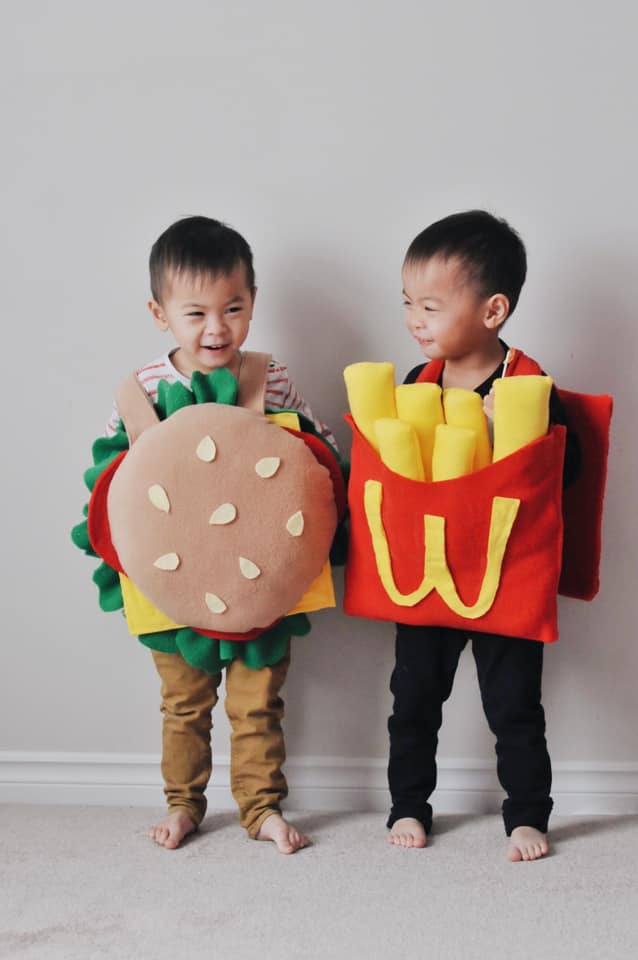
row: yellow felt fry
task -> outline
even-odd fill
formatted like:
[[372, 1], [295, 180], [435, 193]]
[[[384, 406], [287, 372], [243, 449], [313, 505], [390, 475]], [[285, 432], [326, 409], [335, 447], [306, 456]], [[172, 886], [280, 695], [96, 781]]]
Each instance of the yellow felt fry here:
[[378, 451], [378, 447], [373, 423], [380, 418], [395, 418], [397, 414], [395, 400], [395, 373], [394, 364], [387, 362], [361, 362], [347, 366], [344, 371], [344, 376], [350, 409], [355, 423], [368, 442]]
[[389, 418], [380, 418], [374, 424], [379, 454], [383, 463], [396, 473], [411, 480], [424, 481], [424, 472], [418, 440], [416, 432], [412, 425], [401, 420]]
[[419, 444], [425, 479], [431, 481], [431, 467], [435, 429], [438, 424], [443, 423], [443, 410], [441, 400], [441, 389], [439, 385], [434, 383], [411, 383], [397, 386], [395, 393], [397, 415], [400, 420], [412, 424], [416, 432]]
[[434, 481], [448, 480], [467, 475], [472, 472], [476, 449], [476, 435], [473, 430], [443, 424], [436, 427], [432, 466], [432, 476]]
[[496, 379], [494, 383], [494, 461], [504, 458], [522, 447], [546, 434], [549, 426], [549, 401], [552, 384], [551, 377], [536, 375], [528, 375]]
[[445, 416], [445, 422], [450, 425], [473, 430], [476, 435], [476, 449], [473, 467], [474, 471], [479, 470], [492, 462], [492, 449], [489, 435], [487, 418], [483, 410], [483, 401], [480, 395], [472, 390], [456, 388], [448, 388], [443, 391], [443, 404]]

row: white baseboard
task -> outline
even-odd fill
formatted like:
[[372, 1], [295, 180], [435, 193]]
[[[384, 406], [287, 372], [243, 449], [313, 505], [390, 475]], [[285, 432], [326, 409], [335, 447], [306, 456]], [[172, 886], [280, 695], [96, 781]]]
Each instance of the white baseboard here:
[[[163, 806], [163, 797], [158, 755], [144, 754], [0, 752], [0, 802], [39, 804], [86, 804], [140, 806]], [[321, 811], [387, 811], [386, 760], [362, 758], [315, 757], [290, 757], [284, 766], [290, 790], [287, 806], [291, 809]], [[553, 796], [556, 814], [617, 815], [638, 814], [638, 763], [563, 762], [554, 764]], [[439, 782], [432, 802], [438, 813], [485, 813], [499, 811], [503, 795], [496, 778], [494, 764], [484, 760], [442, 759], [439, 763]], [[215, 757], [213, 776], [208, 792], [209, 806], [219, 810], [234, 809], [229, 787], [229, 757]]]

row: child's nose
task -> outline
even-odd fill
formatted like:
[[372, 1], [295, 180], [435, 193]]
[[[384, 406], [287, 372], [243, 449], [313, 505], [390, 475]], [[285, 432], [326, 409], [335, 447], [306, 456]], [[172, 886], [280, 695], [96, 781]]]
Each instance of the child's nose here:
[[223, 327], [223, 319], [219, 314], [214, 313], [207, 316], [206, 323], [206, 330], [213, 333], [220, 331]]

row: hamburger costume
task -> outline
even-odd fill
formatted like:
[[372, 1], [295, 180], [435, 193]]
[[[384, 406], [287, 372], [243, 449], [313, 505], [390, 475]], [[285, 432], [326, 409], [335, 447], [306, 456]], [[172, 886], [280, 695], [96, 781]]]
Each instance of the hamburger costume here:
[[189, 390], [181, 383], [160, 383], [155, 405], [133, 374], [116, 395], [122, 423], [112, 437], [98, 439], [93, 448], [94, 466], [84, 475], [91, 494], [86, 521], [74, 528], [73, 541], [87, 553], [102, 559], [94, 575], [103, 610], [123, 609], [131, 632], [150, 648], [162, 680], [163, 768], [169, 811], [183, 810], [198, 824], [207, 808], [204, 793], [211, 771], [210, 728], [223, 666], [226, 670], [226, 708], [231, 724], [231, 788], [240, 810], [241, 823], [253, 837], [287, 792], [282, 771], [284, 748], [280, 722], [284, 706], [278, 694], [288, 669], [290, 636], [309, 632], [307, 612], [334, 604], [329, 556], [335, 533], [346, 508], [341, 465], [335, 453], [307, 418], [292, 410], [264, 416], [265, 388], [270, 356], [243, 352], [238, 381], [225, 369], [192, 376]]

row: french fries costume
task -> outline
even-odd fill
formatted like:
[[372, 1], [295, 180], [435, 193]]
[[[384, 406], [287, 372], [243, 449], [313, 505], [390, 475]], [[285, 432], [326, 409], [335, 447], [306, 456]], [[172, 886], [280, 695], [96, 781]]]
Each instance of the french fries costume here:
[[[443, 705], [450, 696], [460, 654], [471, 639], [483, 709], [495, 740], [498, 778], [506, 794], [502, 809], [506, 834], [523, 825], [546, 833], [551, 809], [551, 763], [546, 744], [541, 685], [544, 643], [557, 639], [556, 595], [559, 588], [570, 596], [593, 597], [598, 587], [601, 513], [611, 401], [609, 397], [586, 397], [560, 391], [560, 401], [580, 444], [581, 463], [577, 480], [562, 492], [565, 426], [548, 426], [551, 383], [535, 362], [503, 344], [506, 360], [476, 391], [440, 389], [442, 362], [424, 364], [414, 382], [393, 389], [394, 375], [389, 364], [360, 364], [345, 370], [354, 434], [349, 492], [351, 533], [346, 574], [345, 609], [349, 614], [396, 621], [395, 664], [390, 683], [394, 707], [388, 721], [389, 743], [388, 781], [392, 803], [387, 827], [404, 818], [415, 818], [429, 835], [433, 813], [430, 798], [437, 785], [436, 755]], [[493, 449], [481, 401], [494, 383], [494, 442]]]
[[392, 364], [355, 364], [344, 371], [352, 415], [346, 418], [354, 431], [349, 486], [350, 532], [344, 607], [348, 614], [404, 623], [470, 629], [549, 642], [557, 640], [557, 593], [591, 600], [598, 590], [602, 511], [612, 400], [605, 396], [595, 397], [559, 390], [558, 394], [581, 447], [581, 469], [575, 484], [563, 492], [562, 479], [565, 427], [548, 425], [548, 402], [551, 381], [535, 362], [518, 350], [509, 350], [505, 377], [495, 380], [494, 446], [492, 451], [480, 397], [470, 390], [440, 390], [441, 361], [426, 363], [416, 383], [395, 387]]

